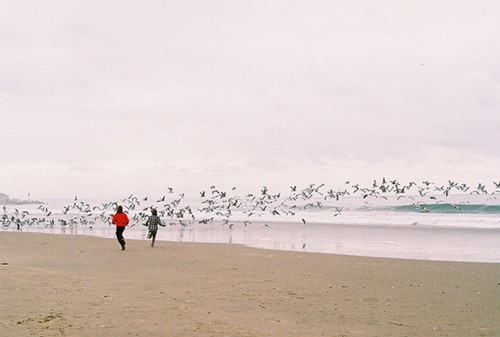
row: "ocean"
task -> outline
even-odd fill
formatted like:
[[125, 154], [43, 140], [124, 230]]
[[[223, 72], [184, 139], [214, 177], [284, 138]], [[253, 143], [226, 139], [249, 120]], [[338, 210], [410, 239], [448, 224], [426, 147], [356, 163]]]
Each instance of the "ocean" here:
[[146, 240], [147, 228], [143, 226], [152, 207], [157, 209], [166, 228], [159, 228], [157, 241], [203, 242], [247, 245], [253, 247], [267, 249], [377, 257], [448, 261], [500, 263], [500, 203], [498, 189], [491, 193], [435, 193], [431, 190], [414, 194], [388, 193], [376, 193], [367, 189], [322, 190], [322, 185], [311, 185], [301, 190], [292, 189], [288, 194], [272, 193], [265, 188], [253, 194], [239, 195], [237, 190], [222, 192], [213, 186], [197, 196], [187, 196], [182, 193], [169, 193], [155, 198], [130, 195], [114, 201], [105, 200], [55, 199], [43, 200], [45, 204], [3, 204], [2, 231], [17, 231], [114, 237], [115, 226], [109, 222], [118, 204], [123, 206], [131, 221], [124, 234], [126, 239]]

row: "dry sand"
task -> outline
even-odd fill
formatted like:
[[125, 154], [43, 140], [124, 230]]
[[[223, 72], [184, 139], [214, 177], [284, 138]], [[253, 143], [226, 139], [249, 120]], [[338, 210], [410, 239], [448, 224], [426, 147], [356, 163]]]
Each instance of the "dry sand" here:
[[149, 242], [128, 240], [126, 251], [121, 251], [116, 240], [85, 236], [0, 232], [0, 336], [296, 336], [500, 336], [500, 264], [437, 262], [357, 257], [263, 250], [234, 245], [158, 242], [155, 248], [149, 247]]

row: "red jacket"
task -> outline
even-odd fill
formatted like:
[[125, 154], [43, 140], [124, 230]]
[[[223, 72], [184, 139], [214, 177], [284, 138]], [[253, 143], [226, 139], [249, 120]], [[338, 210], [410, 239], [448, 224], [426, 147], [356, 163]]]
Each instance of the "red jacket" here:
[[116, 226], [122, 227], [127, 225], [129, 222], [129, 220], [126, 214], [124, 213], [116, 213], [113, 218], [112, 221], [113, 224], [116, 224]]

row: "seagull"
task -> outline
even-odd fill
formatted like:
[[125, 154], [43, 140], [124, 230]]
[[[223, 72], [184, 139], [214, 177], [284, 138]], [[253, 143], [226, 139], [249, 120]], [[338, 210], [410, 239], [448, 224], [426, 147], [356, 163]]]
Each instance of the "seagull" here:
[[477, 190], [482, 192], [486, 194], [487, 192], [485, 189], [485, 185], [480, 183], [479, 182], [477, 189]]
[[424, 192], [424, 189], [421, 189], [420, 187], [419, 192], [419, 193], [421, 197], [425, 196], [428, 192]]

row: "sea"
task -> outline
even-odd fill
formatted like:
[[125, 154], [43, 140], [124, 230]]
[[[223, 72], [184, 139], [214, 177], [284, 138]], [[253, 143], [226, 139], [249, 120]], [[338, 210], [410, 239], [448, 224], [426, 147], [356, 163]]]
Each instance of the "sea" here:
[[449, 194], [435, 193], [398, 195], [394, 194], [346, 193], [342, 191], [322, 191], [312, 184], [308, 188], [283, 195], [262, 190], [254, 194], [239, 195], [236, 191], [221, 192], [214, 187], [195, 196], [172, 192], [161, 196], [149, 197], [131, 195], [115, 200], [70, 198], [42, 200], [44, 204], [10, 204], [0, 205], [1, 231], [15, 231], [73, 235], [90, 235], [109, 238], [115, 238], [115, 226], [109, 223], [117, 205], [122, 205], [131, 220], [124, 234], [126, 240], [144, 240], [146, 245], [148, 229], [144, 225], [151, 208], [156, 208], [165, 226], [159, 228], [156, 245], [169, 244], [164, 242], [190, 242], [239, 244], [262, 249], [331, 254], [440, 261], [500, 263], [500, 193], [463, 193]]

